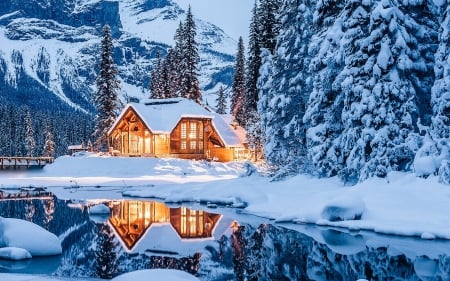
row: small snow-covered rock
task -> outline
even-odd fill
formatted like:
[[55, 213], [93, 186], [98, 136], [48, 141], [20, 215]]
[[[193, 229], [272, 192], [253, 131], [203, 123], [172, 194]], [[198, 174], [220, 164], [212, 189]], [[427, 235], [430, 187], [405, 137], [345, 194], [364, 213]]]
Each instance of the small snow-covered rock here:
[[15, 260], [21, 260], [28, 259], [32, 258], [32, 255], [25, 249], [14, 247], [3, 247], [5, 248], [0, 248], [0, 258], [4, 259]]
[[97, 204], [99, 205], [95, 205], [91, 207], [90, 208], [90, 214], [100, 215], [106, 214], [110, 214], [110, 208], [103, 204]]
[[56, 235], [49, 232], [43, 228], [33, 223], [28, 221], [10, 218], [2, 218], [0, 222], [0, 229], [2, 229], [3, 236], [0, 240], [0, 243], [6, 247], [14, 247], [26, 249], [32, 256], [38, 256], [57, 255], [62, 253], [61, 243]]
[[361, 219], [365, 209], [365, 205], [364, 201], [360, 198], [355, 196], [350, 196], [348, 197], [343, 197], [337, 198], [326, 204], [323, 209], [321, 213], [321, 218], [330, 221], [356, 220]]

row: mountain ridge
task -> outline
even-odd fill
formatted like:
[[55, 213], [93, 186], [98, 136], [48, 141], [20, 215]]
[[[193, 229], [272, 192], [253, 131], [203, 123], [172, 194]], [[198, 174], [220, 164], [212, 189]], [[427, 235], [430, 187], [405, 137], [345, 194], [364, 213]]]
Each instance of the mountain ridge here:
[[[110, 25], [115, 39], [114, 60], [118, 67], [120, 80], [122, 81], [121, 100], [125, 102], [130, 99], [142, 99], [149, 96], [148, 88], [151, 68], [159, 53], [162, 57], [172, 45], [175, 29], [186, 13], [177, 4], [170, 0], [153, 1], [149, 0], [132, 1], [128, 0], [115, 1], [103, 0], [74, 1], [64, 0], [30, 0], [26, 6], [19, 0], [7, 0], [0, 3], [0, 86], [2, 90], [0, 95], [4, 98], [17, 92], [26, 92], [29, 87], [37, 89], [37, 94], [46, 95], [50, 92], [62, 102], [77, 110], [90, 114], [94, 112], [91, 100], [94, 93], [102, 26], [106, 23]], [[216, 99], [207, 97], [216, 91], [219, 85], [230, 86], [233, 70], [235, 42], [219, 28], [196, 18], [200, 57], [199, 68], [201, 88], [205, 94], [204, 100], [208, 103]], [[25, 76], [27, 83], [21, 81]]]

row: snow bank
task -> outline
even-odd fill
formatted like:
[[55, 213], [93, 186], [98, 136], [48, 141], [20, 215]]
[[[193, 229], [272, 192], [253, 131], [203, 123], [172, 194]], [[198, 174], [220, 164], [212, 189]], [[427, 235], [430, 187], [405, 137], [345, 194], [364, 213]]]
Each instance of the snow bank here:
[[341, 197], [334, 200], [326, 204], [321, 213], [321, 218], [330, 221], [358, 220], [360, 220], [363, 214], [365, 208], [365, 204], [360, 197], [350, 196], [348, 197]]
[[17, 260], [21, 260], [28, 259], [32, 258], [31, 253], [26, 250], [21, 248], [11, 247], [3, 247], [5, 248], [0, 248], [0, 258], [4, 259]]
[[8, 218], [1, 218], [0, 221], [0, 239], [0, 246], [7, 247], [13, 247], [25, 249], [27, 251], [33, 256], [40, 256], [57, 255], [62, 253], [61, 244], [57, 236], [51, 233], [39, 226], [30, 222], [23, 220]]
[[198, 281], [199, 279], [183, 271], [176, 270], [160, 269], [153, 269], [149, 270], [141, 270], [123, 274], [119, 276], [112, 279], [112, 281], [131, 281], [129, 280], [138, 281], [156, 280], [175, 281]]

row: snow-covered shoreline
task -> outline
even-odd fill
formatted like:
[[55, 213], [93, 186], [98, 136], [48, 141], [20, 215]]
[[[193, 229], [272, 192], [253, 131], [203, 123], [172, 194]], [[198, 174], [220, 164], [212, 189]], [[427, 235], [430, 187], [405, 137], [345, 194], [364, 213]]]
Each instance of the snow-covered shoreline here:
[[[102, 157], [91, 155], [80, 157], [63, 156], [59, 158], [52, 164], [39, 171], [18, 171], [0, 172], [0, 189], [13, 190], [22, 187], [45, 187], [60, 198], [90, 200], [130, 197], [158, 198], [168, 202], [207, 202], [230, 205], [237, 207], [245, 207], [244, 212], [273, 219], [280, 222], [309, 223], [347, 228], [353, 230], [369, 230], [379, 233], [420, 237], [424, 239], [450, 239], [450, 187], [440, 184], [436, 177], [420, 178], [411, 173], [390, 173], [386, 179], [374, 178], [352, 187], [344, 186], [337, 178], [323, 179], [302, 175], [280, 182], [271, 182], [268, 178], [254, 174], [247, 177], [244, 163], [216, 163], [175, 159]], [[330, 221], [325, 208], [335, 208], [336, 203], [346, 207], [350, 217], [343, 221]], [[361, 220], [350, 219], [352, 212], [361, 212]]]

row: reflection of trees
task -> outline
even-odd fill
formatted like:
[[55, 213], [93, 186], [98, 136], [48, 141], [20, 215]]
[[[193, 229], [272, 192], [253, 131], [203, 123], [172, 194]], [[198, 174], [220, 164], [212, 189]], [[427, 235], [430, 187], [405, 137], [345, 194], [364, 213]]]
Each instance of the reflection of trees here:
[[115, 249], [116, 245], [114, 242], [114, 234], [110, 228], [107, 224], [99, 225], [99, 233], [97, 239], [97, 244], [98, 246], [95, 253], [95, 276], [105, 279], [109, 279], [113, 278], [116, 274], [117, 270], [116, 253]]

